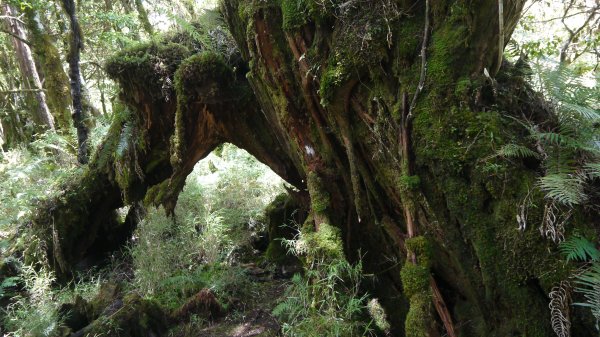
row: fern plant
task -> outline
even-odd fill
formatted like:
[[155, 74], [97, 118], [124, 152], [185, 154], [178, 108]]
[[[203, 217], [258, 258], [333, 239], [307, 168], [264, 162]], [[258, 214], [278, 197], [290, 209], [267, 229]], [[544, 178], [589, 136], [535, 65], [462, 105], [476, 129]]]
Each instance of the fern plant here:
[[575, 280], [575, 291], [582, 294], [585, 300], [584, 302], [573, 303], [575, 305], [582, 306], [590, 309], [592, 314], [596, 320], [596, 327], [599, 331], [598, 322], [600, 322], [600, 252], [595, 244], [583, 237], [573, 236], [560, 245], [562, 252], [568, 261], [575, 260], [588, 263], [582, 272], [578, 273], [574, 276]]
[[541, 189], [549, 200], [569, 208], [578, 205], [594, 206], [586, 203], [596, 191], [590, 187], [595, 179], [600, 178], [600, 134], [598, 126], [600, 122], [600, 88], [597, 84], [591, 87], [566, 66], [559, 66], [552, 70], [548, 70], [539, 65], [535, 65], [534, 73], [539, 74], [535, 80], [553, 111], [553, 128], [523, 123], [530, 133], [529, 140], [533, 143], [529, 146], [518, 144], [508, 144], [499, 149], [497, 155], [507, 158], [535, 158], [541, 160], [544, 173], [538, 180], [537, 188]]
[[561, 252], [565, 255], [567, 261], [588, 261], [588, 260], [596, 262], [600, 260], [600, 252], [592, 242], [583, 237], [577, 236], [573, 236], [568, 239], [560, 244], [560, 248]]
[[596, 327], [599, 331], [598, 323], [600, 322], [600, 264], [596, 260], [586, 271], [576, 277], [575, 285], [576, 284], [575, 290], [583, 295], [586, 302], [576, 303], [574, 304], [577, 305], [589, 308], [596, 321]]
[[542, 148], [544, 159], [543, 163], [546, 173], [540, 180], [539, 186], [552, 199], [567, 206], [582, 205], [591, 197], [589, 185], [600, 173], [597, 169], [600, 167], [600, 134], [598, 128], [600, 121], [600, 88], [597, 84], [592, 87], [586, 86], [583, 80], [567, 67], [561, 66], [551, 71], [544, 71], [538, 66], [540, 88], [554, 108], [557, 126], [552, 129], [543, 132], [535, 131], [531, 133], [531, 138]]

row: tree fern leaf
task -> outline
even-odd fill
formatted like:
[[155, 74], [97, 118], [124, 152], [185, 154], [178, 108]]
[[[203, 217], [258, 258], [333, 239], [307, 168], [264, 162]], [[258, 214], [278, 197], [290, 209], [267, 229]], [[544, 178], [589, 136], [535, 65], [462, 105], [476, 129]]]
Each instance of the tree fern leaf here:
[[499, 156], [505, 157], [524, 158], [540, 158], [540, 154], [524, 146], [516, 144], [507, 144], [501, 147], [497, 152]]
[[560, 173], [555, 174], [549, 174], [539, 179], [539, 187], [546, 193], [547, 197], [552, 199], [567, 206], [580, 205], [586, 198], [583, 188], [583, 182], [579, 176]]
[[583, 237], [576, 236], [572, 236], [560, 244], [560, 249], [562, 253], [566, 256], [567, 261], [577, 260], [582, 261], [587, 261], [589, 260], [596, 261], [600, 260], [600, 251], [596, 248], [595, 244]]
[[586, 163], [584, 166], [584, 171], [587, 176], [591, 178], [600, 178], [600, 162], [594, 162], [590, 163]]
[[576, 283], [575, 291], [583, 294], [586, 301], [573, 304], [576, 305], [586, 307], [590, 309], [596, 320], [600, 320], [600, 263], [596, 262], [582, 274], [576, 277], [575, 285]]

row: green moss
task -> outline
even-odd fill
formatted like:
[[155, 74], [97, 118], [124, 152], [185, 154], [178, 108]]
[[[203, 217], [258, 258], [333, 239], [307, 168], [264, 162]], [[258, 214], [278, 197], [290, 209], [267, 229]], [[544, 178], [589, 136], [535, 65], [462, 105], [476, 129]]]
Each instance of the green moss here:
[[135, 337], [139, 337], [155, 335], [162, 335], [166, 330], [167, 323], [166, 319], [167, 315], [163, 312], [158, 304], [154, 301], [142, 298], [137, 294], [131, 293], [124, 296], [121, 307], [108, 316], [102, 315], [83, 330], [85, 336], [104, 335], [114, 335]]
[[341, 85], [346, 83], [350, 77], [349, 67], [342, 61], [334, 61], [327, 67], [321, 76], [319, 93], [321, 98], [321, 105], [326, 106], [330, 103], [335, 95], [336, 91]]
[[428, 337], [430, 328], [434, 318], [432, 317], [431, 310], [431, 306], [432, 300], [430, 294], [423, 292], [410, 297], [410, 308], [407, 314], [405, 324], [405, 329], [406, 337]]
[[462, 78], [457, 81], [455, 91], [455, 95], [460, 98], [466, 100], [464, 101], [468, 101], [473, 85], [470, 79], [468, 78]]
[[138, 87], [147, 89], [149, 95], [155, 99], [159, 99], [167, 97], [173, 92], [171, 87], [172, 77], [180, 63], [192, 53], [186, 46], [176, 43], [158, 40], [154, 40], [147, 43], [143, 43], [118, 53], [107, 61], [105, 65], [105, 69], [111, 78], [120, 82], [126, 86], [133, 84]]
[[402, 175], [400, 178], [400, 183], [401, 189], [406, 190], [415, 190], [419, 187], [420, 183], [420, 177], [416, 175], [410, 176], [406, 175]]
[[341, 237], [341, 230], [338, 228], [325, 223], [320, 223], [317, 231], [303, 231], [301, 235], [301, 239], [306, 246], [307, 256], [311, 259], [326, 259], [330, 261], [336, 259], [345, 259]]
[[322, 213], [326, 211], [331, 201], [329, 193], [324, 189], [321, 179], [315, 172], [309, 172], [307, 177], [307, 181], [308, 189], [310, 194], [312, 210], [317, 213]]
[[452, 85], [452, 81], [456, 78], [455, 74], [458, 74], [462, 70], [456, 66], [461, 64], [460, 59], [465, 54], [470, 33], [468, 20], [469, 15], [459, 2], [452, 5], [450, 16], [442, 21], [444, 25], [438, 29], [434, 30], [431, 37], [431, 45], [428, 59], [427, 60], [427, 78], [428, 82], [437, 87], [443, 87]]
[[433, 252], [433, 247], [431, 243], [428, 239], [423, 236], [417, 236], [412, 238], [408, 238], [405, 242], [406, 248], [409, 252], [411, 252], [416, 255], [418, 265], [429, 268], [434, 257]]
[[420, 16], [412, 16], [402, 20], [399, 24], [397, 33], [395, 34], [396, 38], [396, 52], [403, 64], [399, 64], [400, 68], [396, 69], [397, 72], [402, 69], [418, 55], [421, 44], [423, 29], [421, 18]]
[[207, 81], [215, 82], [219, 84], [228, 84], [234, 78], [233, 71], [229, 65], [225, 61], [222, 56], [216, 53], [208, 51], [196, 54], [182, 61], [177, 70], [175, 77], [175, 86], [178, 93], [184, 91], [187, 86], [194, 87]]
[[[537, 298], [532, 282], [543, 284], [544, 291], [549, 291], [549, 287], [565, 270], [556, 258], [555, 249], [534, 230], [519, 232], [515, 219], [523, 198], [535, 183], [535, 173], [520, 166], [495, 158], [496, 149], [511, 141], [511, 133], [505, 131], [519, 128], [514, 121], [504, 117], [497, 111], [474, 112], [459, 103], [470, 94], [471, 80], [464, 79], [452, 84], [453, 70], [434, 80], [444, 84], [422, 97], [415, 114], [412, 137], [417, 167], [423, 168], [421, 187], [430, 193], [442, 193], [444, 206], [450, 214], [449, 223], [460, 223], [460, 231], [454, 239], [450, 234], [455, 230], [451, 224], [439, 223], [440, 229], [449, 235], [444, 244], [459, 250], [461, 245], [451, 241], [463, 236], [473, 248], [478, 271], [465, 270], [467, 277], [482, 283], [485, 292], [484, 299], [490, 303], [500, 301], [513, 309], [503, 317], [505, 331], [493, 334], [497, 336], [507, 335], [517, 331], [528, 336], [544, 336], [549, 334], [549, 326], [545, 323], [546, 305], [541, 301], [526, 303], [524, 299]], [[529, 208], [529, 223], [540, 223], [543, 205], [535, 205]], [[438, 182], [436, 186], [430, 185], [426, 170]], [[436, 75], [429, 68], [428, 74]], [[537, 201], [543, 198], [533, 197]]]
[[416, 294], [426, 291], [429, 287], [430, 276], [429, 267], [421, 265], [416, 265], [410, 262], [406, 262], [401, 270], [401, 277], [403, 289], [404, 294], [409, 298]]
[[305, 0], [281, 0], [281, 8], [283, 16], [283, 28], [286, 30], [293, 30], [299, 28], [305, 24], [306, 24], [308, 16], [307, 8], [307, 4]]

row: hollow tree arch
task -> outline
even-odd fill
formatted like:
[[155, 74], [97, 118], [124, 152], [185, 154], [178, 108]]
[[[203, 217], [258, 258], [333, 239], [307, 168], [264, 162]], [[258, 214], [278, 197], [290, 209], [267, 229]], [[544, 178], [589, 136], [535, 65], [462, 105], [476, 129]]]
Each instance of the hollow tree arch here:
[[[551, 287], [566, 276], [567, 268], [558, 261], [555, 245], [542, 239], [534, 228], [519, 232], [515, 220], [519, 207], [535, 181], [539, 162], [509, 163], [495, 155], [503, 144], [527, 141], [525, 132], [511, 116], [525, 117], [542, 124], [552, 118], [524, 81], [520, 69], [505, 63], [498, 74], [498, 9], [496, 0], [399, 1], [227, 0], [221, 8], [243, 59], [229, 62], [213, 52], [195, 49], [176, 37], [123, 52], [108, 63], [108, 72], [122, 84], [122, 98], [130, 109], [116, 121], [89, 167], [64, 195], [52, 200], [35, 222], [46, 233], [48, 255], [65, 274], [100, 242], [114, 241], [121, 225], [106, 221], [106, 214], [125, 203], [143, 199], [172, 206], [193, 164], [225, 140], [245, 149], [310, 197], [312, 226], [316, 231], [327, 224], [341, 229], [346, 257], [354, 261], [361, 250], [366, 271], [375, 274], [370, 289], [380, 299], [392, 322], [394, 335], [437, 335], [447, 321], [438, 317], [431, 308], [430, 280], [436, 285], [458, 336], [551, 336], [547, 295]], [[507, 42], [518, 19], [524, 1], [504, 1], [503, 36]], [[542, 195], [532, 194], [529, 223], [541, 222]], [[574, 322], [574, 333], [588, 334], [588, 323]]]

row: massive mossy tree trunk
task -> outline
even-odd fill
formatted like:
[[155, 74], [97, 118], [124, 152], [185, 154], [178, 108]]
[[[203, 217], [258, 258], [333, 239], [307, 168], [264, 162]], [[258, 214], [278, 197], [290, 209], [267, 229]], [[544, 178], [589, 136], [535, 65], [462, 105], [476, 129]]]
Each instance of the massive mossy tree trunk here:
[[[520, 0], [503, 1], [502, 30], [499, 34], [498, 2], [494, 0], [468, 1], [402, 1], [226, 0], [222, 11], [241, 54], [241, 60], [179, 42], [187, 40], [178, 36], [121, 53], [108, 63], [108, 72], [123, 85], [122, 98], [130, 109], [113, 127], [85, 174], [61, 197], [54, 199], [35, 222], [48, 239], [47, 253], [64, 275], [119, 228], [97, 219], [104, 213], [136, 200], [161, 203], [171, 209], [193, 165], [222, 142], [231, 142], [247, 150], [310, 198], [311, 215], [303, 226], [305, 231], [339, 228], [346, 258], [353, 261], [361, 257], [370, 279], [369, 291], [380, 299], [391, 321], [394, 336], [437, 336], [451, 329], [458, 336], [552, 336], [547, 294], [554, 284], [565, 278], [568, 268], [561, 263], [554, 244], [541, 237], [533, 224], [541, 223], [544, 199], [533, 191], [539, 162], [507, 162], [496, 153], [506, 143], [526, 144], [526, 131], [516, 119], [524, 118], [540, 124], [550, 117], [515, 67], [504, 64], [499, 73], [499, 35], [508, 41], [524, 2]], [[519, 230], [516, 218], [523, 204], [529, 205], [528, 229]], [[574, 334], [586, 335], [588, 326], [574, 322]]]

